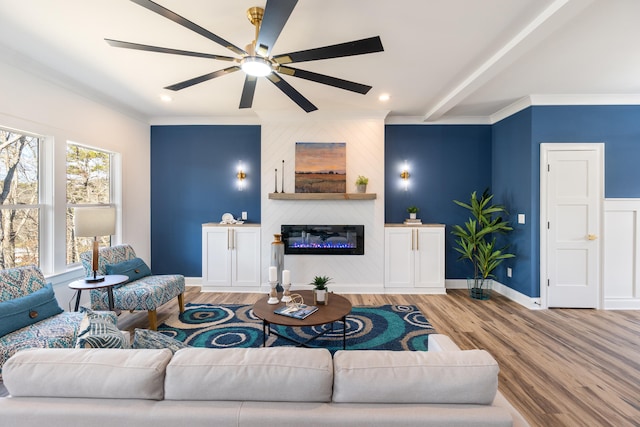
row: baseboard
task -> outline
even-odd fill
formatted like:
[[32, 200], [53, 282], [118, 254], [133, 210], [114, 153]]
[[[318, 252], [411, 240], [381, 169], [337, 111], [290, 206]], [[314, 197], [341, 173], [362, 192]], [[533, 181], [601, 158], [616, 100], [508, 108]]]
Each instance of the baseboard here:
[[[337, 285], [331, 291], [346, 294], [442, 294], [444, 292], [432, 290], [428, 288], [385, 288], [380, 284], [359, 284], [355, 285]], [[540, 299], [527, 296], [498, 282], [493, 281], [493, 290], [529, 309], [540, 309]], [[186, 286], [195, 286], [200, 287], [202, 292], [229, 292], [268, 293], [270, 288], [266, 285], [257, 288], [231, 287], [202, 287], [202, 278], [196, 277], [187, 277], [185, 281]], [[467, 284], [466, 279], [448, 279], [444, 281], [446, 289], [467, 289]], [[311, 289], [307, 287], [298, 287], [298, 289]]]
[[604, 309], [611, 310], [640, 310], [640, 299], [628, 298], [622, 299], [604, 299]]
[[[494, 280], [492, 290], [512, 300], [529, 309], [536, 310], [541, 309], [540, 298], [533, 298], [523, 294], [499, 282], [495, 281]], [[467, 289], [467, 283], [466, 279], [446, 279], [445, 284], [447, 289]]]

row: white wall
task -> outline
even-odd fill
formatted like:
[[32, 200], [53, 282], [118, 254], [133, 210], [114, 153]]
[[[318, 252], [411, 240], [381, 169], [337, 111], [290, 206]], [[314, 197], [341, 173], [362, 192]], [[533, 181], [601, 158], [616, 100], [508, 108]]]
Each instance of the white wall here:
[[603, 309], [640, 309], [640, 272], [638, 268], [640, 264], [640, 199], [606, 199], [604, 205], [604, 235], [603, 302]]
[[[65, 163], [67, 140], [97, 148], [118, 153], [121, 160], [121, 216], [123, 220], [120, 241], [132, 244], [140, 257], [150, 262], [150, 125], [139, 118], [133, 118], [70, 90], [61, 83], [48, 78], [39, 70], [33, 74], [27, 65], [2, 60], [7, 57], [0, 54], [0, 126], [46, 136], [46, 152], [53, 156], [52, 166], [54, 175], [53, 190], [55, 209], [51, 216], [55, 232], [55, 242], [65, 241], [66, 168]], [[56, 245], [55, 255], [42, 265], [46, 267], [45, 275], [53, 277], [54, 283], [67, 280], [75, 274], [66, 272], [64, 246]], [[55, 290], [64, 292], [66, 286], [60, 286]], [[65, 294], [59, 298], [61, 303], [66, 302]]]
[[[287, 117], [261, 114], [261, 159], [262, 277], [262, 283], [267, 284], [270, 248], [274, 233], [279, 233], [281, 224], [363, 224], [365, 228], [365, 254], [361, 256], [312, 255], [285, 255], [285, 269], [291, 270], [292, 288], [309, 283], [314, 275], [327, 275], [334, 279], [330, 289], [336, 292], [383, 292], [384, 240], [384, 113], [372, 113], [367, 117], [356, 117], [338, 118], [324, 115], [319, 111], [310, 114]], [[369, 179], [367, 193], [377, 193], [377, 199], [365, 201], [343, 200], [321, 201], [285, 201], [268, 199], [268, 193], [274, 192], [274, 169], [278, 169], [278, 191], [281, 191], [281, 179], [282, 160], [285, 160], [285, 191], [293, 194], [295, 185], [295, 142], [345, 142], [347, 154], [347, 192], [355, 192], [355, 180], [358, 175], [366, 175]]]

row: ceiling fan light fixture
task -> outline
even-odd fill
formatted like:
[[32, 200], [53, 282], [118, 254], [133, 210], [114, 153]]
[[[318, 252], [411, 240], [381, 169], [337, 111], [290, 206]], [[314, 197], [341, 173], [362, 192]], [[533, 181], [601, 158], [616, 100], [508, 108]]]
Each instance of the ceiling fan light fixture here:
[[257, 56], [248, 56], [243, 58], [241, 62], [241, 69], [247, 74], [251, 76], [260, 77], [266, 76], [270, 74], [272, 70], [272, 66], [270, 62], [264, 58]]

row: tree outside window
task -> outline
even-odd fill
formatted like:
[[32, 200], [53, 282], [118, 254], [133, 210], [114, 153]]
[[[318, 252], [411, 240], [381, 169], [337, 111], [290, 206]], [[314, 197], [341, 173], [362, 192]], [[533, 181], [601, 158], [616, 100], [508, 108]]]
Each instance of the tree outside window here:
[[39, 176], [39, 155], [40, 139], [35, 136], [0, 128], [0, 269], [33, 264], [39, 266], [40, 261], [39, 252], [40, 231]]
[[[92, 249], [93, 238], [77, 237], [74, 234], [74, 216], [75, 208], [79, 207], [111, 205], [111, 165], [112, 155], [106, 152], [93, 149], [72, 143], [67, 143], [67, 190], [67, 264], [79, 263], [79, 254]], [[97, 236], [101, 247], [110, 246], [110, 236]]]

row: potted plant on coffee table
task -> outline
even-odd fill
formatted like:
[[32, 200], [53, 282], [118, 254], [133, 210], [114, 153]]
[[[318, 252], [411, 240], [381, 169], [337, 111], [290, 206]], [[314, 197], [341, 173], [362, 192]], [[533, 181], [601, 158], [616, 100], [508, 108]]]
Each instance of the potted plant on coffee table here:
[[515, 257], [515, 255], [506, 252], [507, 246], [500, 248], [496, 248], [496, 240], [495, 233], [507, 233], [513, 230], [506, 221], [500, 216], [508, 213], [502, 205], [491, 205], [492, 197], [487, 188], [482, 195], [478, 200], [476, 192], [471, 193], [470, 204], [454, 200], [457, 205], [469, 210], [472, 216], [465, 222], [464, 227], [460, 225], [453, 225], [452, 234], [457, 237], [455, 250], [460, 254], [459, 260], [467, 260], [472, 263], [474, 270], [473, 278], [467, 278], [470, 297], [476, 299], [489, 299], [491, 287], [491, 280], [495, 278], [493, 271], [506, 259]]
[[314, 304], [321, 304], [325, 305], [328, 304], [328, 292], [327, 285], [332, 279], [326, 276], [315, 276], [311, 283], [314, 287], [313, 291], [314, 299]]

